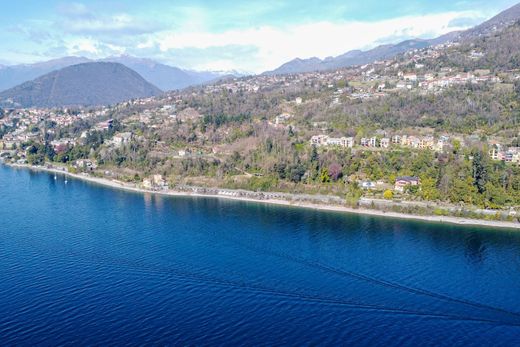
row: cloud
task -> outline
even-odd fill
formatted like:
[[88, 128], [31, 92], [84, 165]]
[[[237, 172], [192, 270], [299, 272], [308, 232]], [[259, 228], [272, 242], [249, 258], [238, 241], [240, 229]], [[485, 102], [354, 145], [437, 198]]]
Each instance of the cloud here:
[[54, 24], [59, 30], [67, 34], [100, 36], [117, 35], [138, 35], [155, 32], [163, 28], [157, 21], [145, 20], [138, 18], [124, 12], [107, 15], [100, 15], [100, 11], [93, 11], [85, 5], [80, 3], [61, 4], [58, 8], [59, 19]]
[[20, 35], [26, 38], [31, 42], [38, 44], [42, 44], [56, 40], [58, 37], [48, 30], [41, 28], [47, 25], [37, 22], [31, 22], [30, 25], [23, 25], [19, 24], [7, 28], [7, 31], [16, 35]]
[[452, 28], [467, 27], [472, 27], [477, 25], [481, 23], [485, 20], [485, 17], [481, 17], [475, 16], [477, 17], [464, 17], [456, 18], [452, 20], [448, 23], [448, 27]]
[[160, 29], [158, 25], [151, 23], [143, 22], [127, 14], [119, 14], [107, 17], [95, 17], [90, 19], [82, 20], [66, 21], [61, 24], [63, 29], [68, 33], [83, 35], [137, 35], [154, 32]]
[[[226, 46], [214, 46], [203, 48], [195, 48], [191, 47], [161, 51], [160, 47], [155, 47], [158, 52], [154, 56], [158, 57], [163, 61], [173, 65], [190, 68], [190, 69], [203, 71], [207, 70], [218, 71], [236, 70], [239, 69], [252, 71], [244, 67], [251, 67], [251, 63], [257, 61], [259, 52], [258, 48], [253, 45], [230, 45]], [[143, 56], [147, 55], [141, 51], [135, 51], [130, 53]]]
[[309, 6], [293, 6], [285, 1], [270, 0], [244, 5], [224, 0], [222, 6], [209, 7], [198, 1], [180, 1], [173, 4], [166, 4], [160, 8], [146, 6], [140, 11], [129, 5], [109, 5], [99, 2], [89, 2], [88, 6], [79, 2], [59, 4], [52, 16], [38, 21], [25, 20], [4, 35], [4, 41], [9, 42], [11, 53], [3, 52], [1, 58], [13, 60], [17, 56], [24, 61], [46, 58], [55, 58], [65, 55], [81, 55], [91, 58], [102, 58], [110, 55], [127, 54], [154, 59], [184, 68], [214, 70], [238, 69], [257, 73], [273, 69], [296, 57], [300, 58], [337, 56], [353, 49], [369, 49], [381, 44], [393, 43], [412, 38], [433, 38], [452, 31], [465, 29], [479, 22], [490, 14], [479, 11], [451, 11], [421, 15], [410, 15], [387, 19], [367, 17], [363, 20], [352, 20], [345, 12], [358, 13], [358, 9], [349, 7], [351, 2], [339, 7], [326, 4], [313, 3], [322, 13], [313, 17]]
[[[353, 49], [368, 49], [382, 43], [389, 43], [397, 37], [402, 39], [417, 38], [432, 38], [454, 30], [459, 30], [467, 28], [463, 23], [454, 26], [454, 21], [458, 18], [481, 18], [481, 14], [477, 12], [449, 12], [437, 14], [418, 16], [410, 16], [371, 22], [352, 21], [336, 22], [329, 22], [325, 21], [277, 27], [269, 26], [264, 26], [242, 30], [235, 29], [217, 33], [204, 31], [180, 32], [168, 31], [159, 33], [148, 39], [148, 43], [157, 45], [162, 52], [181, 49], [205, 49], [211, 47], [226, 47], [251, 46], [256, 47], [255, 56], [239, 68], [257, 72], [275, 68], [283, 63], [296, 57], [305, 58], [316, 56], [322, 58], [339, 55]], [[212, 66], [209, 58], [207, 66]]]
[[87, 8], [87, 6], [81, 3], [77, 3], [71, 2], [73, 3], [67, 3], [59, 4], [57, 8], [58, 13], [63, 16], [70, 18], [88, 18], [92, 16], [92, 15], [91, 11]]

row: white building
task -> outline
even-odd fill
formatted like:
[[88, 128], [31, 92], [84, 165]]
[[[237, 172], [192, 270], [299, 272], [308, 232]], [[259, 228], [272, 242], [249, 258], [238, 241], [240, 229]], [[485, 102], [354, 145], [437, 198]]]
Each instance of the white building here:
[[124, 133], [115, 134], [112, 140], [112, 145], [113, 143], [116, 147], [120, 147], [128, 143], [132, 140], [132, 133], [128, 132], [124, 132]]
[[318, 146], [316, 147], [323, 146], [335, 146], [347, 148], [352, 148], [354, 145], [354, 138], [350, 137], [332, 138], [326, 135], [316, 135], [318, 136], [313, 136], [311, 139], [311, 145]]

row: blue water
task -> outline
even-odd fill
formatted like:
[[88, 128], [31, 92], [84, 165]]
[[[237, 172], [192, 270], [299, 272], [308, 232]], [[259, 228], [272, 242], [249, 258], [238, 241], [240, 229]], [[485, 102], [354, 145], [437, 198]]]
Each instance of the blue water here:
[[66, 185], [63, 177], [0, 166], [0, 345], [7, 345], [247, 345], [472, 346], [515, 346], [520, 344], [520, 232], [469, 227], [459, 227], [264, 205], [205, 198], [172, 198], [124, 192], [70, 179]]

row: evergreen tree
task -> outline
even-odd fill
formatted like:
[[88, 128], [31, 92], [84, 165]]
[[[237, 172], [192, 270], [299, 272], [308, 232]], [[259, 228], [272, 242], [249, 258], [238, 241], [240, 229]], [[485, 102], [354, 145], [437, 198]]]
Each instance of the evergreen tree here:
[[480, 151], [476, 151], [473, 156], [473, 174], [474, 184], [477, 188], [478, 192], [481, 194], [485, 192], [486, 188], [486, 184], [488, 180], [488, 174], [483, 153]]

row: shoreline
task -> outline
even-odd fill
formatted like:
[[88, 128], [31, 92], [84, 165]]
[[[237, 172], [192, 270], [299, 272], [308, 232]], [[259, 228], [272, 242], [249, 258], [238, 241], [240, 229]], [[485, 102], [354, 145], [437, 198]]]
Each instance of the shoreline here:
[[123, 182], [118, 181], [105, 178], [94, 177], [87, 174], [76, 174], [54, 168], [22, 164], [0, 163], [0, 165], [5, 165], [12, 168], [28, 169], [34, 171], [41, 171], [49, 173], [59, 174], [107, 187], [143, 194], [152, 194], [175, 197], [196, 197], [211, 198], [267, 204], [281, 206], [302, 208], [323, 211], [337, 212], [378, 217], [431, 222], [463, 226], [489, 227], [493, 228], [510, 229], [520, 229], [520, 223], [512, 222], [483, 220], [458, 217], [444, 216], [425, 216], [394, 212], [387, 212], [379, 210], [363, 208], [356, 209], [344, 206], [336, 205], [324, 205], [308, 202], [292, 202], [288, 200], [272, 199], [267, 199], [263, 200], [259, 199], [213, 194], [206, 194], [171, 190], [161, 191], [148, 190], [131, 186]]

